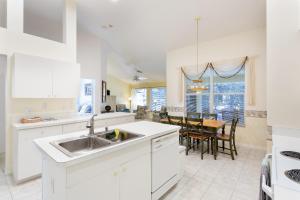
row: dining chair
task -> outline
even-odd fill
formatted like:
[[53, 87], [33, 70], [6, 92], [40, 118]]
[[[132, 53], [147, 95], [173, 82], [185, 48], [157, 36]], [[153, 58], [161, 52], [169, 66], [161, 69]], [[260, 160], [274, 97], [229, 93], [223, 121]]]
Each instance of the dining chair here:
[[217, 114], [215, 113], [202, 113], [202, 118], [205, 119], [212, 119], [217, 120]]
[[[195, 143], [197, 143], [197, 147], [200, 142], [201, 148], [201, 159], [203, 159], [203, 154], [207, 152], [208, 154], [209, 152], [210, 146], [209, 148], [210, 140], [210, 135], [206, 134], [204, 131], [203, 123], [203, 119], [201, 118], [196, 119], [194, 118], [187, 118], [186, 116], [185, 120], [187, 129], [187, 136], [186, 151], [186, 155], [188, 155], [188, 152], [191, 148], [192, 146], [195, 151]], [[207, 149], [205, 152], [204, 149], [204, 142], [207, 142]]]
[[187, 136], [186, 129], [184, 126], [183, 117], [176, 116], [172, 116], [168, 115], [167, 118], [168, 118], [169, 124], [174, 125], [180, 126], [181, 127], [179, 131], [179, 142], [182, 146], [184, 138], [188, 137]]
[[[228, 155], [231, 155], [232, 160], [234, 160], [234, 152], [236, 156], [237, 154], [238, 156], [235, 140], [235, 135], [236, 129], [239, 119], [237, 118], [233, 118], [232, 121], [231, 125], [230, 132], [229, 134], [223, 133], [219, 133], [217, 136], [217, 145], [219, 140], [222, 141], [222, 146], [218, 146], [218, 150], [220, 148], [224, 149], [222, 150], [224, 151], [220, 153], [222, 153], [229, 154], [225, 152], [225, 149], [228, 150], [230, 150], [230, 154]], [[225, 148], [225, 143], [226, 142], [230, 143], [229, 144], [229, 148]]]
[[202, 114], [198, 112], [187, 112], [187, 113], [186, 117], [190, 119], [200, 119], [202, 116]]

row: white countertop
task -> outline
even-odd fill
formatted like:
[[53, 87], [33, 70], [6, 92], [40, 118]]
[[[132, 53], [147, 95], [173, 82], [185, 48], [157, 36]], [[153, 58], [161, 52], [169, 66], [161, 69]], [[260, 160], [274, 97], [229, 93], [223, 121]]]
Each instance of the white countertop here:
[[[102, 148], [93, 152], [78, 156], [70, 157], [63, 153], [52, 145], [49, 143], [55, 141], [68, 138], [77, 137], [88, 134], [88, 131], [77, 132], [64, 135], [60, 135], [51, 137], [38, 139], [34, 141], [38, 147], [43, 153], [52, 158], [55, 162], [60, 163], [66, 165], [72, 165], [79, 162], [101, 156], [105, 154], [113, 152], [141, 142], [148, 141], [154, 138], [179, 130], [180, 127], [176, 126], [159, 123], [146, 121], [142, 121], [136, 122], [126, 124], [118, 125], [113, 126], [109, 127], [110, 130], [116, 128], [128, 132], [145, 135], [139, 138], [127, 141], [117, 144]], [[104, 128], [94, 130], [97, 132], [104, 131]]]
[[[15, 123], [13, 124], [13, 128], [17, 130], [29, 129], [33, 128], [46, 127], [59, 125], [77, 123], [82, 122], [86, 122], [90, 119], [91, 115], [86, 115], [84, 116], [80, 116], [68, 118], [54, 120], [52, 121], [45, 121], [34, 123], [29, 123], [25, 124], [21, 123]], [[133, 116], [135, 115], [135, 113], [115, 112], [113, 113], [109, 113], [97, 114], [99, 115], [95, 117], [95, 120], [98, 120], [107, 119], [120, 117]]]

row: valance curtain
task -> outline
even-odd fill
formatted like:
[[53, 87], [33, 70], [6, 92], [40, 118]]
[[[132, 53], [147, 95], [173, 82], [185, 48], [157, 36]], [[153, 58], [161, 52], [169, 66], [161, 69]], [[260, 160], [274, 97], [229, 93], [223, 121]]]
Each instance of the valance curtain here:
[[211, 62], [199, 65], [199, 67], [195, 66], [185, 66], [181, 67], [179, 84], [180, 82], [180, 87], [179, 98], [182, 103], [183, 94], [184, 90], [185, 78], [190, 79], [201, 79], [205, 71], [209, 69], [213, 70], [216, 74], [222, 78], [229, 78], [234, 76], [238, 74], [244, 69], [246, 74], [246, 92], [248, 101], [248, 105], [254, 106], [255, 104], [255, 57], [248, 58], [250, 57], [245, 57], [241, 58], [234, 59], [221, 61]]

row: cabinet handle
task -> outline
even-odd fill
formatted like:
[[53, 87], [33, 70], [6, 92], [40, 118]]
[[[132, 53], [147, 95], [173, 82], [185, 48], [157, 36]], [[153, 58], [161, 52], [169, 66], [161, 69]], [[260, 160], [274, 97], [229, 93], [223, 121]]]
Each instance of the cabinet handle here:
[[162, 147], [163, 145], [161, 145], [161, 144], [157, 146], [156, 149], [158, 149]]

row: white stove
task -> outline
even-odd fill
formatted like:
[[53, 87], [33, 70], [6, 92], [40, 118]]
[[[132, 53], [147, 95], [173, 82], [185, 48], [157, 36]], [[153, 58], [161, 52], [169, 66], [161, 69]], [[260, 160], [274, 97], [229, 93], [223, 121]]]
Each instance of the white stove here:
[[274, 129], [273, 137], [272, 166], [272, 182], [274, 193], [274, 199], [277, 200], [296, 199], [300, 199], [300, 130], [283, 129]]

